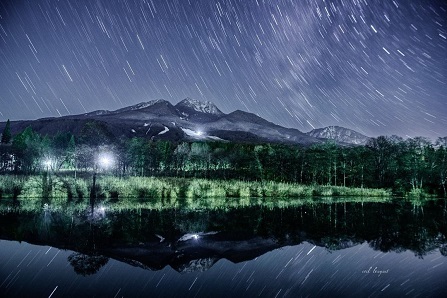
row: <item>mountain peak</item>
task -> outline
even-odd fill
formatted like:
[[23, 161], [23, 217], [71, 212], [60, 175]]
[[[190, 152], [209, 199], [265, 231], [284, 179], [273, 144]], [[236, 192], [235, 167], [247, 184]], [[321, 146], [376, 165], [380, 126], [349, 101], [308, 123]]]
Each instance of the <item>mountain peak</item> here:
[[208, 114], [221, 115], [223, 114], [217, 107], [215, 104], [210, 101], [202, 101], [194, 99], [192, 99], [188, 97], [178, 103], [175, 107], [178, 108], [185, 108], [194, 110], [194, 111]]
[[329, 127], [320, 128], [312, 130], [306, 133], [307, 135], [318, 138], [329, 139], [334, 140], [340, 142], [348, 143], [358, 145], [364, 145], [368, 140], [370, 138], [356, 131], [346, 128], [338, 126], [327, 126]]

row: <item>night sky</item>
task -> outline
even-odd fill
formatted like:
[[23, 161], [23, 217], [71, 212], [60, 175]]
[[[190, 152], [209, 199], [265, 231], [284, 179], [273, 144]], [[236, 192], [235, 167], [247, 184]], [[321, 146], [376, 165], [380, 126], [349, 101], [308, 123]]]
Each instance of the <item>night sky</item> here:
[[444, 1], [370, 0], [319, 1], [207, 0], [119, 0], [82, 1], [54, 0], [0, 1], [0, 121], [37, 118], [81, 113], [99, 109], [112, 110], [144, 101], [162, 98], [174, 104], [187, 97], [214, 102], [225, 113], [238, 109], [252, 112], [272, 122], [304, 131], [330, 125], [344, 126], [371, 136], [398, 134], [404, 137], [419, 135], [434, 138], [447, 135], [447, 5]]

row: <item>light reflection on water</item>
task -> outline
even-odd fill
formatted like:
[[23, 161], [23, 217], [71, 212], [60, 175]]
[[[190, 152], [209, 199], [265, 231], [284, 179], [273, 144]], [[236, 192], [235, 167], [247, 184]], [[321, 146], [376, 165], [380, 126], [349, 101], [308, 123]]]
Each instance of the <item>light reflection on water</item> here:
[[441, 297], [447, 295], [447, 286], [444, 281], [447, 272], [446, 243], [446, 217], [442, 202], [431, 202], [424, 206], [424, 212], [419, 212], [410, 204], [318, 204], [293, 208], [275, 208], [249, 207], [226, 210], [206, 210], [191, 212], [183, 210], [109, 212], [103, 207], [96, 208], [93, 213], [63, 214], [44, 210], [39, 213], [7, 213], [0, 216], [0, 237], [7, 240], [0, 240], [0, 292], [6, 297], [49, 297], [83, 296], [110, 297], [134, 297], [139, 296], [176, 297], [243, 296], [249, 297], [346, 296], [407, 296]]

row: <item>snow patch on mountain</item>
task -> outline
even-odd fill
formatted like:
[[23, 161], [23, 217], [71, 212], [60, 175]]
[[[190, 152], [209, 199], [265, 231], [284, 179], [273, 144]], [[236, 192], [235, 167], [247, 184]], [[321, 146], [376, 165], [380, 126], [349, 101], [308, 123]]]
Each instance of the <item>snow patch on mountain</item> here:
[[219, 141], [225, 141], [225, 140], [216, 136], [208, 136], [208, 139]]
[[166, 101], [162, 99], [155, 99], [157, 100], [153, 100], [146, 102], [142, 102], [135, 105], [120, 109], [114, 112], [118, 112], [133, 111], [143, 109], [154, 105], [158, 103], [161, 103]]
[[85, 113], [84, 116], [95, 116], [106, 115], [112, 113], [108, 110], [96, 110], [98, 111], [88, 112], [90, 113]]
[[[209, 101], [202, 101], [194, 99], [188, 98], [186, 98], [177, 104], [176, 107], [179, 108], [185, 107], [193, 110], [198, 112], [217, 115], [222, 115], [223, 113], [219, 110], [215, 104]], [[187, 114], [182, 111], [181, 113], [184, 115], [188, 116]]]
[[184, 133], [189, 136], [199, 138], [203, 137], [203, 132], [199, 130], [200, 131], [196, 131], [189, 129], [185, 128], [181, 128]]
[[165, 126], [164, 125], [164, 130], [157, 134], [160, 135], [167, 133], [169, 130], [169, 128]]
[[225, 141], [227, 140], [217, 137], [218, 136], [206, 135], [203, 131], [197, 130], [199, 131], [190, 130], [192, 129], [182, 128], [181, 126], [182, 131], [187, 135], [194, 138], [198, 139], [207, 140], [221, 141]]

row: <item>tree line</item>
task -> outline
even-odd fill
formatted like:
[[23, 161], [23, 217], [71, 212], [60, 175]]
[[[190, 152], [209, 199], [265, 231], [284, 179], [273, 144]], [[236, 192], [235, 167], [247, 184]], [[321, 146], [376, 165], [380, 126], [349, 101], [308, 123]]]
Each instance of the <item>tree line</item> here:
[[0, 147], [0, 172], [22, 174], [28, 175], [50, 170], [54, 172], [82, 174], [94, 170], [105, 171], [98, 163], [98, 153], [107, 152], [114, 158], [113, 166], [109, 171], [115, 175], [186, 177], [287, 182], [354, 187], [383, 188], [392, 189], [395, 194], [420, 193], [439, 195], [447, 197], [447, 137], [439, 138], [434, 143], [423, 137], [410, 138], [405, 140], [396, 136], [382, 136], [370, 139], [365, 146], [342, 146], [329, 142], [308, 147], [274, 144], [250, 144], [223, 142], [178, 142], [156, 141], [139, 138], [118, 140], [109, 135], [97, 132], [102, 128], [86, 126], [77, 137], [68, 132], [57, 134], [53, 136], [41, 135], [29, 127], [12, 137], [7, 123], [2, 135], [2, 143]]

